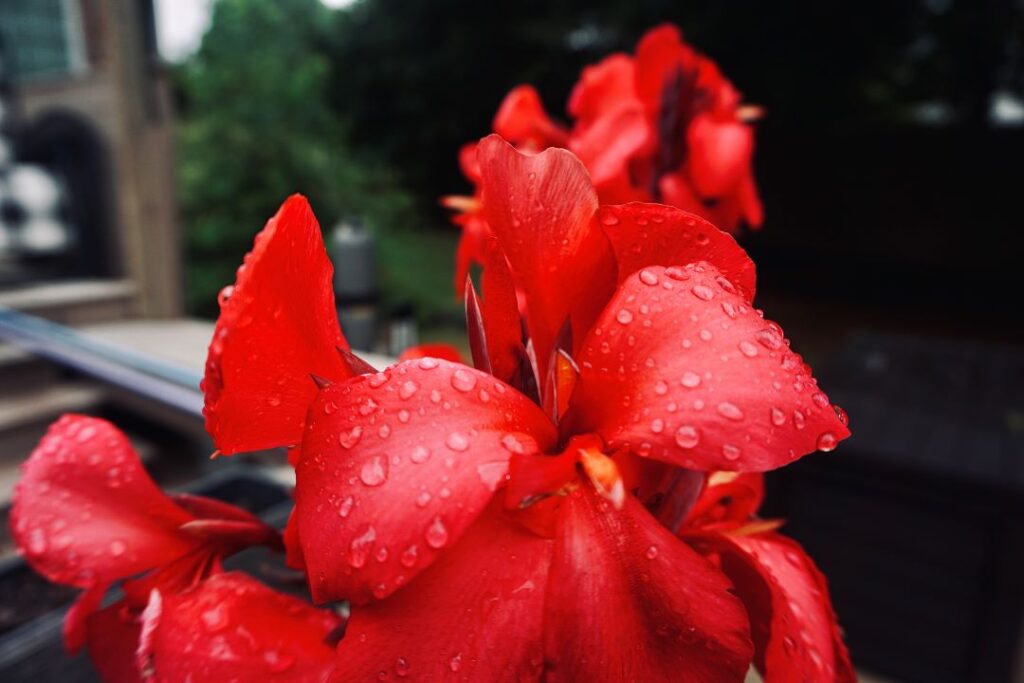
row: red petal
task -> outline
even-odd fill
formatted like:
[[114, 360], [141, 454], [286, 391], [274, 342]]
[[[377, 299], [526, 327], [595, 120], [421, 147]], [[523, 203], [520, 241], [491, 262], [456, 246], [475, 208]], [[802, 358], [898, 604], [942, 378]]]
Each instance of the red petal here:
[[622, 511], [615, 511], [588, 487], [581, 487], [563, 503], [549, 583], [558, 597], [547, 602], [545, 620], [547, 658], [552, 669], [548, 681], [673, 681], [711, 683], [743, 680], [752, 655], [747, 618], [740, 602], [729, 592], [731, 585], [717, 569], [669, 533], [630, 495]]
[[483, 299], [481, 308], [492, 372], [496, 378], [510, 383], [523, 366], [523, 345], [521, 320], [515, 286], [507, 261], [496, 239], [492, 238], [488, 244], [481, 281]]
[[649, 30], [641, 39], [637, 46], [635, 60], [635, 80], [637, 94], [651, 114], [656, 116], [662, 105], [663, 92], [666, 84], [678, 70], [691, 71], [697, 67], [698, 57], [691, 48], [683, 42], [678, 28], [670, 24], [663, 24]]
[[597, 198], [587, 173], [581, 162], [566, 150], [550, 149], [534, 156], [522, 155], [497, 136], [490, 136], [479, 143], [478, 150], [483, 177], [484, 211], [493, 234], [498, 238], [519, 289], [527, 301], [527, 326], [541, 364], [539, 378], [547, 377], [546, 368], [554, 340], [566, 319], [571, 319], [574, 339], [581, 340], [610, 294], [614, 281], [614, 262], [607, 240], [594, 220], [597, 209]]
[[767, 471], [817, 449], [829, 450], [850, 434], [798, 355], [793, 354], [779, 327], [763, 319], [715, 268], [705, 263], [678, 268], [649, 267], [625, 280], [585, 342], [578, 358], [581, 371], [572, 408], [577, 432], [596, 430], [614, 449], [630, 446], [635, 452], [695, 470]]
[[294, 507], [288, 518], [283, 535], [283, 539], [286, 551], [286, 566], [295, 570], [304, 571], [306, 570], [305, 562], [298, 533], [298, 524]]
[[480, 170], [476, 152], [476, 142], [471, 142], [462, 146], [459, 150], [458, 157], [460, 169], [467, 180], [475, 184], [479, 182], [480, 176]]
[[632, 99], [621, 102], [585, 127], [578, 127], [569, 139], [569, 147], [585, 165], [596, 186], [611, 181], [625, 170], [630, 159], [647, 144], [650, 131], [645, 112], [639, 101]]
[[570, 96], [568, 107], [570, 114], [581, 122], [587, 123], [614, 108], [621, 103], [635, 98], [633, 59], [628, 55], [617, 53], [609, 56], [594, 65], [585, 67]]
[[771, 533], [752, 536], [720, 536], [706, 543], [706, 547], [721, 554], [722, 568], [731, 578], [750, 615], [757, 652], [758, 667], [765, 675], [765, 683], [853, 683], [856, 679], [828, 594], [827, 583], [810, 558], [797, 543], [779, 534]]
[[344, 639], [340, 642], [334, 682], [376, 681], [380, 671], [398, 680], [435, 681], [540, 681], [542, 664], [542, 614], [552, 542], [527, 532], [492, 509], [480, 516], [455, 547], [416, 579], [416, 583], [388, 600], [353, 610]]
[[223, 304], [209, 352], [204, 381], [206, 426], [220, 452], [227, 454], [293, 445], [300, 441], [306, 412], [317, 391], [310, 374], [329, 380], [342, 380], [353, 374], [336, 352], [336, 347], [349, 348], [338, 325], [333, 293], [332, 270], [317, 222], [306, 199], [297, 195], [290, 197], [256, 238], [253, 249], [246, 257], [229, 298]]
[[411, 347], [402, 352], [399, 358], [399, 362], [429, 357], [446, 360], [457, 363], [465, 363], [460, 350], [450, 344], [436, 343], [434, 344], [423, 344]]
[[719, 197], [735, 191], [743, 178], [749, 176], [754, 143], [752, 127], [735, 119], [722, 120], [709, 112], [695, 116], [687, 130], [687, 164], [690, 176], [698, 192], [705, 197]]
[[698, 216], [676, 208], [655, 204], [632, 203], [618, 206], [602, 206], [600, 210], [600, 222], [613, 248], [618, 266], [620, 283], [644, 267], [655, 265], [678, 266], [704, 261], [714, 266], [750, 301], [754, 299], [756, 276], [754, 263], [733, 238]]
[[105, 420], [69, 414], [56, 421], [23, 466], [22, 477], [15, 490], [10, 524], [16, 544], [32, 567], [52, 581], [86, 588], [96, 583], [108, 583], [174, 560], [201, 546], [202, 542], [177, 530], [194, 518], [171, 501], [150, 479], [126, 437]]
[[508, 461], [521, 438], [531, 438], [545, 448], [555, 441], [554, 427], [535, 404], [490, 376], [465, 366], [429, 359], [395, 365], [378, 375], [357, 378], [325, 389], [311, 411], [312, 421], [304, 441], [297, 473], [296, 501], [299, 532], [314, 597], [318, 601], [343, 598], [361, 602], [386, 596], [433, 562], [442, 549], [455, 541], [480, 513], [504, 479]]
[[548, 117], [537, 92], [531, 85], [521, 85], [510, 91], [501, 104], [495, 116], [492, 128], [495, 133], [512, 142], [536, 150], [541, 150], [552, 145], [563, 146], [566, 136], [565, 131]]
[[341, 619], [331, 612], [313, 608], [303, 601], [274, 591], [243, 574], [233, 572], [214, 575], [192, 591], [179, 595], [158, 595], [161, 605], [158, 615], [150, 615], [152, 631], [143, 639], [138, 658], [156, 682], [189, 681], [196, 683], [218, 683], [231, 680], [262, 681], [325, 681], [333, 667], [334, 649], [326, 640], [328, 635], [341, 624]]
[[136, 666], [135, 652], [139, 642], [140, 626], [137, 617], [129, 611], [123, 601], [119, 601], [89, 616], [86, 630], [88, 655], [101, 679], [105, 683], [141, 683], [142, 679]]

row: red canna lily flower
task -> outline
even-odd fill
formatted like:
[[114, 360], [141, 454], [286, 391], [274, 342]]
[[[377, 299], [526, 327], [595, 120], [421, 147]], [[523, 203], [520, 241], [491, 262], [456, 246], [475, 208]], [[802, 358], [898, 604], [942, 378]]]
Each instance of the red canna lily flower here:
[[[207, 415], [222, 451], [234, 450], [245, 425], [219, 411], [219, 405], [264, 412], [264, 398], [273, 387], [310, 387], [287, 394], [296, 403], [278, 406], [282, 415], [303, 415], [295, 510], [287, 536], [307, 574], [315, 601], [348, 599], [357, 604], [338, 652], [335, 680], [363, 680], [391, 673], [428, 680], [672, 680], [705, 681], [742, 680], [754, 652], [748, 617], [723, 571], [675, 535], [707, 471], [763, 472], [818, 449], [830, 450], [850, 433], [780, 330], [752, 307], [754, 267], [732, 238], [698, 217], [669, 206], [639, 204], [602, 207], [584, 165], [566, 150], [550, 149], [530, 157], [493, 135], [478, 144], [482, 213], [489, 226], [481, 298], [467, 285], [467, 317], [475, 368], [433, 358], [407, 359], [377, 374], [338, 363], [336, 323], [322, 321], [323, 298], [292, 297], [285, 328], [241, 325], [222, 314], [207, 376], [217, 379]], [[330, 277], [319, 233], [300, 198], [291, 198], [265, 229], [229, 302], [241, 300], [257, 320], [263, 292], [309, 291]], [[233, 386], [217, 363], [253, 351], [276, 362], [269, 368], [253, 368], [252, 385]], [[260, 444], [297, 446], [296, 420], [267, 419]], [[326, 358], [289, 349], [301, 329], [304, 349], [325, 349]], [[340, 370], [325, 382], [322, 368], [332, 364]]]
[[750, 616], [753, 639], [756, 649], [755, 662], [768, 683], [804, 680], [854, 682], [856, 678], [829, 599], [826, 581], [806, 552], [795, 542], [775, 532], [779, 523], [757, 519], [755, 514], [763, 496], [761, 475], [725, 473], [712, 474], [679, 533], [696, 549], [712, 559], [728, 575]]
[[[65, 618], [65, 643], [72, 653], [85, 645], [102, 676], [106, 681], [183, 680], [177, 676], [153, 675], [152, 668], [141, 672], [133, 656], [146, 628], [140, 616], [156, 594], [187, 606], [195, 595], [204, 595], [227, 580], [223, 578], [208, 586], [219, 575], [221, 559], [252, 545], [281, 546], [279, 534], [248, 513], [221, 501], [190, 495], [165, 496], [147, 475], [126, 437], [105, 420], [68, 414], [55, 422], [25, 464], [14, 494], [10, 520], [13, 538], [31, 567], [51, 581], [85, 589]], [[208, 654], [197, 650], [185, 661], [177, 651], [179, 671], [191, 671], [193, 681], [221, 681], [223, 677], [205, 677]], [[101, 610], [104, 597], [116, 582], [121, 582], [123, 597]], [[278, 619], [281, 609], [266, 609], [263, 619]], [[321, 668], [330, 667], [330, 657], [320, 657]], [[224, 600], [225, 609], [235, 609], [230, 600]]]
[[[522, 151], [535, 153], [551, 146], [567, 147], [585, 163], [602, 203], [613, 204], [635, 201], [660, 202], [697, 214], [732, 234], [744, 224], [757, 229], [762, 223], [763, 213], [752, 171], [754, 140], [751, 122], [760, 116], [760, 108], [742, 104], [740, 95], [712, 61], [686, 44], [676, 26], [665, 24], [649, 30], [638, 43], [635, 56], [618, 53], [584, 69], [569, 98], [567, 110], [574, 122], [568, 132], [548, 117], [536, 91], [526, 84], [513, 89], [501, 104], [492, 129]], [[483, 264], [485, 244], [489, 229], [481, 211], [479, 167], [468, 144], [459, 153], [463, 173], [476, 189], [473, 197], [444, 197], [441, 204], [458, 211], [453, 221], [463, 229], [457, 257], [456, 290], [460, 288], [471, 263]]]

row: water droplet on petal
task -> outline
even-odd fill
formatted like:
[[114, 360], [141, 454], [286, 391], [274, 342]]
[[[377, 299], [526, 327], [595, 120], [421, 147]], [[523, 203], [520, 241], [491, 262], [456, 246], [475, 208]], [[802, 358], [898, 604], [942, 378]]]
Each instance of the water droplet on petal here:
[[439, 361], [433, 358], [426, 357], [419, 360], [418, 365], [421, 369], [428, 370], [434, 369], [438, 367]]
[[819, 451], [828, 452], [834, 450], [837, 445], [837, 439], [831, 432], [825, 432], [820, 434], [817, 440], [817, 448]]
[[798, 410], [794, 410], [793, 415], [793, 420], [794, 426], [798, 429], [802, 429], [805, 427], [806, 421], [804, 414]]
[[650, 286], [654, 286], [658, 284], [659, 280], [657, 275], [651, 271], [645, 269], [641, 271], [639, 275], [639, 279], [645, 284]]
[[411, 380], [406, 380], [401, 386], [399, 390], [399, 397], [404, 400], [411, 398], [419, 389], [419, 385], [415, 382]]
[[396, 675], [400, 677], [404, 677], [409, 674], [411, 669], [409, 663], [403, 657], [399, 657], [396, 661], [395, 666], [395, 671]]
[[417, 563], [418, 557], [418, 547], [414, 544], [406, 548], [402, 553], [400, 557], [400, 563], [407, 568], [411, 568]]
[[695, 388], [699, 386], [701, 382], [700, 376], [696, 373], [691, 371], [686, 371], [683, 375], [680, 381], [683, 386], [689, 388]]
[[427, 461], [431, 454], [430, 449], [422, 445], [417, 445], [412, 451], [409, 457], [412, 462], [417, 464], [421, 464]]
[[352, 510], [354, 503], [353, 496], [348, 496], [343, 499], [339, 505], [338, 512], [339, 516], [343, 518], [348, 517]]
[[699, 441], [699, 432], [695, 427], [688, 425], [683, 425], [678, 428], [675, 434], [675, 441], [681, 448], [690, 449], [695, 447]]
[[748, 358], [752, 358], [758, 355], [758, 349], [753, 343], [745, 340], [739, 342], [738, 347], [741, 353]]
[[452, 387], [461, 392], [468, 392], [475, 388], [477, 381], [476, 376], [464, 369], [457, 369], [452, 375], [450, 380]]
[[359, 425], [352, 427], [351, 431], [343, 433], [339, 435], [339, 445], [346, 449], [350, 449], [358, 443], [362, 434], [362, 429]]
[[613, 226], [619, 224], [619, 218], [612, 213], [608, 212], [602, 212], [601, 221], [604, 225], [609, 226]]
[[360, 471], [360, 478], [363, 483], [368, 486], [379, 486], [387, 480], [389, 464], [386, 456], [376, 456], [364, 463]]
[[776, 426], [781, 426], [785, 423], [786, 419], [784, 412], [776, 407], [772, 407], [770, 412], [771, 420], [772, 424]]
[[119, 557], [123, 555], [126, 551], [126, 546], [124, 542], [119, 540], [115, 540], [111, 542], [109, 548], [110, 554], [115, 557]]
[[714, 296], [714, 293], [712, 289], [706, 285], [698, 284], [693, 287], [691, 291], [698, 298], [707, 301], [711, 300]]
[[719, 414], [731, 420], [738, 421], [743, 419], [744, 415], [741, 409], [733, 403], [727, 402], [720, 402], [717, 407]]
[[620, 309], [616, 315], [616, 319], [620, 324], [627, 325], [632, 322], [633, 318], [632, 312], [624, 308]]
[[440, 517], [435, 517], [427, 529], [425, 536], [427, 544], [433, 548], [438, 549], [444, 546], [448, 541], [448, 531], [443, 521]]
[[657, 557], [659, 552], [657, 547], [652, 545], [647, 549], [646, 554], [647, 559], [653, 560]]
[[742, 453], [740, 448], [732, 444], [724, 444], [722, 448], [723, 456], [728, 460], [733, 461], [738, 460]]
[[469, 439], [464, 435], [458, 432], [453, 432], [446, 438], [446, 446], [452, 450], [460, 452], [465, 451], [469, 448]]
[[364, 566], [370, 549], [376, 538], [375, 529], [371, 526], [363, 533], [351, 541], [348, 561], [351, 567], [358, 569]]

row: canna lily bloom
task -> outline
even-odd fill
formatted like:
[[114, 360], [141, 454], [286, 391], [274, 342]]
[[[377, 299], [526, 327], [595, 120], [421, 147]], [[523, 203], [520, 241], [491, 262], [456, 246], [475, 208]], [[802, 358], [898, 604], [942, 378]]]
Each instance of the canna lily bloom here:
[[[427, 357], [372, 373], [351, 363], [326, 296], [302, 296], [331, 281], [320, 233], [303, 198], [291, 197], [264, 230], [219, 321], [207, 371], [207, 421], [222, 453], [275, 446], [296, 447], [296, 507], [286, 538], [295, 565], [305, 567], [315, 601], [350, 599], [356, 606], [339, 647], [334, 681], [364, 680], [392, 674], [422, 680], [742, 681], [754, 654], [748, 615], [724, 572], [676, 536], [707, 471], [763, 472], [817, 450], [830, 450], [850, 433], [780, 330], [753, 309], [754, 266], [732, 238], [695, 215], [661, 205], [601, 206], [585, 167], [572, 153], [558, 148], [527, 156], [493, 135], [478, 144], [482, 211], [490, 230], [480, 296], [467, 284], [467, 316], [474, 367]], [[252, 419], [242, 415], [261, 415], [254, 440]], [[808, 670], [809, 680], [830, 680]]]
[[762, 475], [719, 472], [709, 476], [705, 487], [678, 532], [690, 545], [712, 560], [731, 580], [750, 617], [752, 634], [756, 650], [755, 663], [768, 681], [802, 681], [813, 671], [813, 679], [852, 683], [856, 678], [829, 599], [826, 581], [811, 559], [798, 544], [775, 531], [781, 522], [757, 519], [756, 512], [763, 497]]
[[[72, 653], [85, 646], [105, 681], [184, 680], [178, 673], [189, 673], [193, 681], [222, 681], [207, 669], [217, 657], [208, 637], [207, 647], [165, 650], [162, 641], [152, 639], [160, 612], [153, 603], [161, 601], [188, 609], [213, 591], [221, 594], [218, 600], [226, 610], [238, 610], [269, 622], [288, 617], [280, 599], [254, 581], [222, 573], [221, 559], [252, 545], [281, 546], [280, 535], [247, 512], [221, 501], [190, 495], [165, 496], [147, 475], [126, 437], [105, 420], [69, 414], [56, 421], [25, 463], [14, 495], [10, 523], [14, 540], [31, 567], [51, 581], [84, 589], [64, 620], [65, 644]], [[265, 609], [226, 594], [224, 585], [244, 586], [250, 595], [264, 595]], [[106, 593], [119, 581], [124, 596], [101, 610]], [[324, 621], [323, 612], [305, 605], [302, 620], [310, 624]], [[297, 650], [292, 656], [297, 669], [310, 666], [306, 651]], [[316, 663], [324, 672], [330, 665], [331, 647], [325, 647]], [[196, 621], [189, 628], [175, 627], [175, 638], [184, 638], [204, 622]], [[261, 634], [249, 623], [248, 628], [259, 637], [252, 644], [271, 642], [272, 633]], [[330, 627], [321, 630], [317, 643], [337, 624], [337, 617], [329, 614]], [[295, 647], [307, 647], [307, 641], [299, 638]], [[169, 674], [162, 662], [173, 659]], [[134, 655], [145, 644], [147, 655]]]
[[[568, 130], [553, 121], [545, 111], [536, 91], [529, 85], [518, 86], [506, 96], [493, 122], [492, 130], [524, 152], [536, 153], [550, 146], [567, 147], [586, 165], [602, 203], [613, 204], [635, 201], [659, 202], [693, 212], [732, 234], [744, 224], [757, 229], [764, 218], [752, 170], [754, 142], [751, 123], [761, 115], [759, 107], [741, 104], [741, 96], [713, 62], [684, 42], [677, 27], [666, 23], [647, 32], [638, 44], [635, 56], [616, 53], [584, 69], [569, 98], [567, 109], [574, 122]], [[473, 197], [453, 196], [442, 198], [442, 204], [456, 211], [453, 221], [464, 231], [457, 252], [456, 290], [460, 288], [471, 263], [483, 264], [488, 227], [481, 211], [479, 169], [471, 143], [459, 151], [460, 167], [475, 189]]]

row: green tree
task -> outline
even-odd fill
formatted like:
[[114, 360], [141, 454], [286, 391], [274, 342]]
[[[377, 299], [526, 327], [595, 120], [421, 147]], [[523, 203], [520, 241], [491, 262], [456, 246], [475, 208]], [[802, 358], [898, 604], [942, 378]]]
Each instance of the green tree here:
[[215, 314], [217, 290], [234, 280], [234, 271], [257, 231], [288, 195], [298, 191], [308, 196], [320, 220], [328, 227], [344, 215], [359, 214], [380, 229], [407, 224], [410, 203], [388, 172], [353, 155], [347, 143], [346, 125], [328, 104], [330, 66], [326, 52], [331, 13], [317, 0], [220, 0], [214, 4], [211, 26], [197, 54], [182, 66], [177, 75], [182, 104], [179, 156], [179, 191], [186, 233], [187, 265], [187, 302], [193, 313]]

